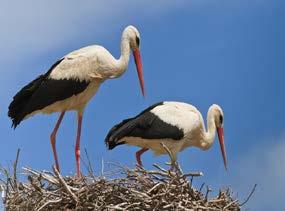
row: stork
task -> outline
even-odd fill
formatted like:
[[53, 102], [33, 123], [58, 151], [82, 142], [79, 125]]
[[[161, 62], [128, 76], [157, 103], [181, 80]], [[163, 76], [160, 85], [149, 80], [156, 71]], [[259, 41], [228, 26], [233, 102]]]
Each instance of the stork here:
[[80, 138], [82, 121], [84, 110], [88, 102], [97, 91], [101, 83], [108, 79], [120, 77], [125, 71], [128, 65], [131, 52], [133, 52], [142, 93], [144, 96], [144, 83], [141, 59], [139, 47], [140, 45], [140, 35], [138, 30], [133, 26], [128, 26], [123, 30], [121, 41], [121, 55], [119, 59], [115, 59], [104, 47], [97, 45], [92, 45], [74, 51], [68, 54], [52, 65], [46, 73], [39, 76], [34, 80], [25, 86], [14, 96], [9, 108], [8, 115], [12, 120], [12, 125], [15, 129], [19, 125], [21, 121], [38, 113], [44, 113], [49, 114], [55, 112], [61, 112], [58, 120], [50, 136], [53, 154], [57, 170], [59, 170], [59, 165], [56, 148], [56, 135], [63, 118], [66, 111], [73, 110], [77, 111], [78, 124], [75, 151], [77, 175], [80, 176]]
[[136, 116], [132, 118], [127, 119], [116, 125], [111, 129], [105, 139], [105, 143], [110, 150], [121, 144], [126, 144], [140, 147], [141, 149], [136, 152], [136, 158], [138, 165], [142, 166], [141, 155], [145, 152], [150, 149], [157, 155], [166, 154], [169, 149], [172, 155], [172, 161], [176, 162], [178, 153], [188, 147], [197, 147], [203, 150], [208, 150], [213, 144], [217, 130], [222, 155], [225, 168], [227, 169], [227, 164], [226, 151], [224, 143], [223, 120], [223, 112], [220, 106], [214, 104], [209, 107], [207, 118], [207, 129], [206, 131], [201, 113], [193, 106], [189, 104], [181, 102], [170, 102], [164, 101], [151, 106]]

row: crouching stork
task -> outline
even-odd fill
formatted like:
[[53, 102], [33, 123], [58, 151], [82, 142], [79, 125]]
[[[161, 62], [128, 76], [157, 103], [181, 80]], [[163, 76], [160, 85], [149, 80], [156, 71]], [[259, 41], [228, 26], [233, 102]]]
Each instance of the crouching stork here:
[[150, 149], [157, 155], [166, 154], [168, 149], [172, 155], [172, 161], [176, 163], [177, 153], [188, 147], [197, 147], [203, 150], [208, 150], [213, 144], [217, 130], [222, 155], [225, 168], [227, 169], [227, 164], [226, 151], [224, 143], [223, 120], [223, 112], [220, 106], [215, 104], [209, 107], [207, 118], [207, 129], [206, 131], [201, 113], [193, 106], [189, 104], [180, 102], [162, 102], [153, 105], [134, 117], [127, 119], [116, 125], [111, 129], [105, 139], [105, 143], [110, 150], [121, 144], [126, 144], [141, 147], [141, 149], [136, 152], [136, 159], [138, 164], [142, 166], [141, 155], [145, 152]]
[[141, 59], [139, 50], [140, 40], [140, 35], [137, 29], [133, 26], [127, 26], [122, 33], [121, 46], [121, 55], [119, 59], [115, 59], [104, 47], [97, 45], [88, 46], [72, 52], [68, 54], [54, 64], [45, 74], [41, 75], [20, 90], [14, 97], [9, 107], [8, 115], [12, 120], [14, 129], [19, 125], [21, 121], [38, 113], [45, 113], [49, 114], [55, 112], [61, 113], [53, 131], [50, 137], [56, 167], [59, 171], [59, 166], [56, 149], [56, 135], [63, 118], [66, 111], [71, 110], [76, 110], [78, 118], [77, 138], [76, 139], [75, 152], [77, 171], [77, 175], [80, 176], [80, 141], [82, 118], [85, 107], [91, 98], [97, 91], [101, 83], [108, 79], [116, 78], [122, 75], [127, 68], [131, 52], [133, 52], [142, 91], [144, 96], [144, 84]]

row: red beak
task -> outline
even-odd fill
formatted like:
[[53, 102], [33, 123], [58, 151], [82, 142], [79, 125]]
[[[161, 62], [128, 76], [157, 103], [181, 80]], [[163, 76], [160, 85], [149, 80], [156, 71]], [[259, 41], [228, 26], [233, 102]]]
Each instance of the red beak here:
[[140, 53], [139, 49], [137, 49], [133, 51], [134, 59], [136, 64], [138, 76], [140, 83], [142, 94], [144, 96], [145, 96], [144, 83], [143, 73], [142, 69], [142, 65]]
[[224, 143], [224, 132], [222, 126], [221, 128], [217, 128], [217, 131], [220, 144], [221, 151], [223, 158], [225, 168], [227, 171], [227, 162], [226, 151]]

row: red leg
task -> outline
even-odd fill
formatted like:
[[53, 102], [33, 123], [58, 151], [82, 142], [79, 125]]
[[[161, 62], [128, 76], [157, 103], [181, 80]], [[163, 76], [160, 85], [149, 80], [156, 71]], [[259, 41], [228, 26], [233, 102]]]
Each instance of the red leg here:
[[82, 114], [80, 113], [78, 113], [78, 123], [77, 136], [75, 150], [76, 163], [77, 171], [77, 176], [80, 177], [81, 177], [80, 166], [80, 140], [81, 132], [82, 118]]
[[147, 148], [144, 148], [140, 149], [140, 150], [136, 152], [136, 159], [139, 166], [143, 166], [142, 163], [141, 159], [141, 155], [149, 149]]
[[65, 111], [63, 111], [60, 115], [58, 120], [53, 131], [50, 136], [50, 139], [52, 147], [54, 157], [56, 165], [57, 170], [60, 171], [59, 166], [57, 155], [56, 146], [56, 135], [63, 118], [65, 113]]

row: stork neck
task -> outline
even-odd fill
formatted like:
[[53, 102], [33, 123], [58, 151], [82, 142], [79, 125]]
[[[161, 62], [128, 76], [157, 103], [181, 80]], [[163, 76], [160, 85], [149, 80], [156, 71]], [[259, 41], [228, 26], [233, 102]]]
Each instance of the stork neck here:
[[214, 114], [210, 111], [212, 110], [209, 110], [207, 116], [207, 131], [205, 133], [204, 140], [205, 144], [205, 148], [207, 149], [212, 146], [213, 143], [215, 138], [216, 132], [216, 128]]
[[131, 53], [130, 44], [128, 37], [123, 33], [121, 43], [121, 55], [118, 61], [118, 67], [116, 72], [115, 73], [115, 77], [119, 77], [120, 76], [124, 73], [128, 66], [130, 54]]
[[120, 60], [124, 61], [126, 64], [126, 65], [128, 64], [131, 50], [130, 47], [130, 41], [128, 37], [128, 35], [127, 37], [124, 33], [122, 36], [121, 43], [121, 55]]

